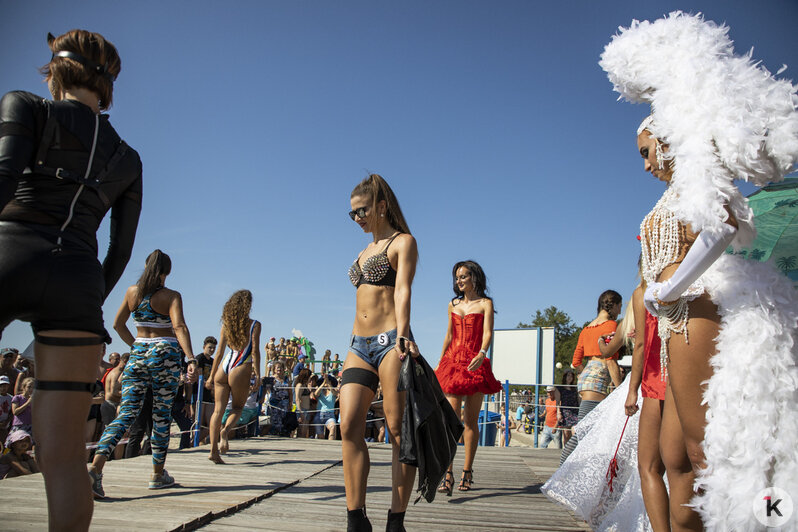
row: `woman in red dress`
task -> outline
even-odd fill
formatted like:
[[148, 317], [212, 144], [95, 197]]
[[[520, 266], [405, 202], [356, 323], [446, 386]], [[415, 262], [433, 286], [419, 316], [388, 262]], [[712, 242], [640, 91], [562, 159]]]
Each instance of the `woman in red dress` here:
[[[441, 359], [436, 370], [436, 375], [444, 392], [455, 412], [461, 412], [461, 406], [465, 403], [463, 418], [465, 429], [464, 433], [465, 455], [462, 478], [458, 487], [459, 491], [468, 491], [473, 481], [472, 469], [479, 436], [478, 417], [484, 395], [498, 392], [501, 388], [500, 382], [494, 377], [486, 351], [492, 342], [494, 309], [492, 299], [486, 295], [486, 277], [481, 267], [475, 261], [462, 261], [454, 265], [453, 272], [453, 288], [456, 296], [448, 305], [449, 321]], [[451, 463], [439, 490], [451, 497], [454, 482]]]
[[[642, 496], [651, 525], [654, 531], [670, 530], [669, 495], [663, 477], [665, 470], [660, 448], [660, 431], [666, 391], [667, 380], [660, 367], [661, 340], [658, 334], [658, 320], [645, 309], [644, 302], [645, 280], [634, 291], [632, 297], [632, 312], [634, 317], [635, 333], [632, 367], [629, 378], [629, 385], [625, 407], [626, 414], [632, 416], [638, 412], [638, 387], [643, 394], [643, 403], [640, 409], [638, 441], [638, 468], [641, 481]], [[602, 339], [599, 343], [599, 349], [603, 357], [610, 356], [620, 348], [624, 341], [623, 335], [619, 334], [606, 342]], [[676, 452], [675, 445], [671, 452]]]

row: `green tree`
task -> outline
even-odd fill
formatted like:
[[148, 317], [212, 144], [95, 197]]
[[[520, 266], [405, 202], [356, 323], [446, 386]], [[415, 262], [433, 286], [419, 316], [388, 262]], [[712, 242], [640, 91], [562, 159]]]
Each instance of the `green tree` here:
[[574, 351], [577, 344], [579, 334], [583, 328], [576, 325], [567, 313], [558, 309], [554, 305], [542, 310], [536, 310], [531, 322], [527, 324], [522, 322], [517, 325], [517, 328], [553, 327], [555, 331], [555, 364], [559, 361], [562, 365], [562, 369], [555, 369], [555, 381], [560, 382], [563, 372], [570, 367]]

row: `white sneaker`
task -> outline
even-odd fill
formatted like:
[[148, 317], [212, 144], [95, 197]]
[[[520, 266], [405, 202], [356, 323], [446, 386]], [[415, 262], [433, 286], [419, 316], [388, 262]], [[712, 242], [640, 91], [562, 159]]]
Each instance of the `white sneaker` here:
[[161, 475], [157, 475], [153, 474], [149, 483], [149, 489], [160, 489], [167, 488], [173, 486], [175, 482], [174, 478], [170, 476], [166, 470], [164, 469]]

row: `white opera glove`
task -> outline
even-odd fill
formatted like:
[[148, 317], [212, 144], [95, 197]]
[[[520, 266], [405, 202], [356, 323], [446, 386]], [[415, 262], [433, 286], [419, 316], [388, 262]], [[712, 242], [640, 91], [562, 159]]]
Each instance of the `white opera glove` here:
[[677, 300], [725, 251], [734, 239], [736, 228], [724, 223], [721, 231], [716, 233], [701, 231], [672, 276], [667, 281], [653, 283], [647, 287], [644, 297], [644, 303], [649, 312], [656, 316], [661, 302], [669, 302]]

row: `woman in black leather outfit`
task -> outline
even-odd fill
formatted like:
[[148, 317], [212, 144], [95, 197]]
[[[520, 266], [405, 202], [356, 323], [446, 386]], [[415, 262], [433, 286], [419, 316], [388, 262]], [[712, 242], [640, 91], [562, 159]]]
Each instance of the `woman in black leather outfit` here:
[[[130, 256], [141, 206], [142, 168], [138, 154], [123, 142], [102, 112], [112, 104], [113, 83], [122, 65], [115, 47], [100, 34], [75, 29], [59, 37], [47, 36], [53, 58], [41, 69], [54, 100], [46, 100], [31, 93], [16, 91], [5, 94], [0, 101], [0, 297], [0, 333], [14, 319], [30, 322], [34, 333], [37, 376], [33, 421], [37, 437], [37, 458], [41, 466], [47, 492], [50, 530], [86, 530], [90, 525], [93, 508], [82, 430], [89, 408], [103, 341], [110, 341], [103, 322], [102, 304], [122, 274]], [[97, 259], [96, 231], [109, 208], [112, 216], [110, 242], [103, 265]]]

